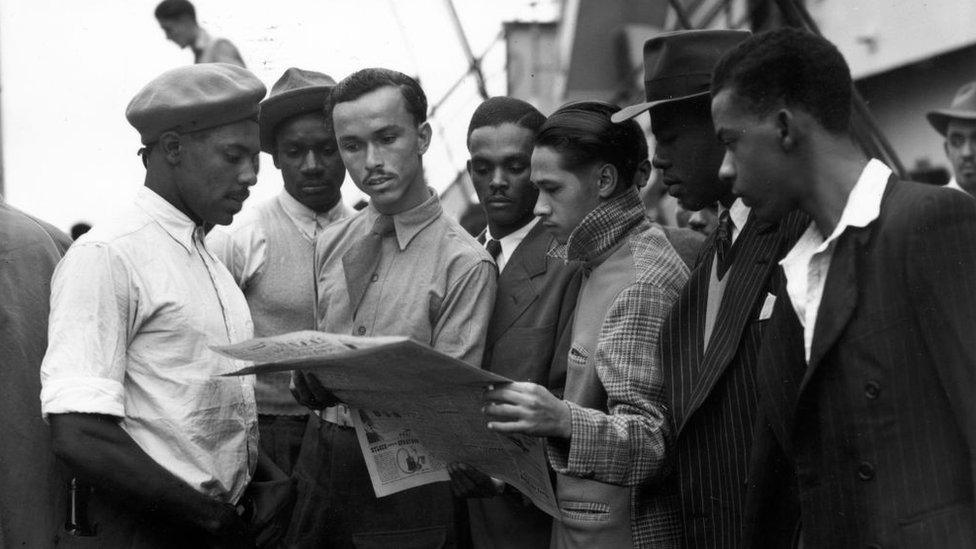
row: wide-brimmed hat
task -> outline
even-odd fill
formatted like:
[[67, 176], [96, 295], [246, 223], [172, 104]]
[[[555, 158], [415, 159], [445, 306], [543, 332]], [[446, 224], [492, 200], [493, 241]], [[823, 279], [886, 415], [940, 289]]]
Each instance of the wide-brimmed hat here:
[[948, 109], [939, 109], [928, 112], [926, 116], [931, 125], [942, 135], [946, 134], [948, 124], [951, 119], [976, 120], [976, 82], [971, 82], [962, 86], [957, 92]]
[[645, 102], [623, 108], [611, 117], [613, 122], [618, 123], [632, 118], [659, 104], [704, 96], [710, 93], [712, 71], [718, 60], [727, 52], [750, 35], [749, 31], [731, 30], [692, 30], [664, 33], [647, 40], [643, 47]]
[[324, 103], [336, 82], [332, 77], [322, 73], [292, 67], [287, 69], [273, 86], [268, 98], [261, 102], [259, 115], [261, 149], [272, 155], [275, 147], [275, 129], [285, 119], [308, 112], [323, 112]]

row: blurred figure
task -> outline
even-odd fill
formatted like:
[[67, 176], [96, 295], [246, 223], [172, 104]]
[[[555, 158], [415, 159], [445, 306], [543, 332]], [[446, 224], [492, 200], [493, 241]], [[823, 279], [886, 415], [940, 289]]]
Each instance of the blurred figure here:
[[92, 227], [89, 223], [85, 222], [78, 222], [72, 226], [70, 232], [72, 240], [77, 240], [81, 236], [89, 231]]
[[4, 297], [0, 310], [0, 547], [48, 548], [54, 545], [54, 533], [65, 522], [64, 499], [67, 479], [60, 476], [52, 448], [50, 430], [42, 418], [38, 395], [41, 389], [39, 372], [46, 347], [51, 277], [56, 265], [71, 243], [66, 234], [0, 201], [0, 294]]
[[164, 0], [157, 5], [154, 14], [167, 39], [171, 40], [182, 49], [189, 47], [193, 51], [195, 63], [227, 63], [245, 67], [245, 63], [237, 49], [228, 39], [211, 37], [209, 33], [198, 25], [194, 5], [187, 0]]
[[[207, 237], [207, 245], [226, 266], [244, 293], [253, 319], [255, 337], [268, 337], [296, 331], [317, 329], [314, 260], [315, 240], [325, 227], [353, 213], [342, 202], [341, 187], [346, 175], [330, 120], [321, 110], [335, 82], [329, 75], [290, 67], [274, 85], [269, 96], [261, 103], [259, 120], [261, 149], [270, 155], [283, 180], [283, 188], [276, 197], [264, 202], [226, 228], [216, 227]], [[289, 390], [291, 372], [258, 374], [255, 384], [261, 446], [275, 464], [289, 475], [299, 454], [309, 410], [297, 402]]]
[[945, 138], [944, 148], [953, 171], [953, 177], [946, 186], [967, 192], [971, 195], [976, 195], [976, 82], [970, 82], [961, 87], [957, 92], [948, 109], [937, 109], [928, 113], [927, 118], [931, 125]]

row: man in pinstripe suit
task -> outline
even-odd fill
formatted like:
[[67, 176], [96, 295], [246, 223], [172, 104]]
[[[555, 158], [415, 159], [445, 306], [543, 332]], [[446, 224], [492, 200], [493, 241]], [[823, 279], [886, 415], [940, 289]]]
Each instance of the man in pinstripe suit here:
[[757, 434], [746, 524], [753, 546], [770, 547], [765, 535], [777, 527], [768, 520], [783, 506], [782, 486], [793, 486], [798, 492], [801, 516], [800, 540], [805, 547], [976, 547], [976, 514], [973, 477], [976, 466], [976, 276], [976, 201], [953, 190], [897, 180], [882, 162], [868, 159], [850, 136], [852, 82], [847, 64], [836, 48], [824, 39], [793, 29], [782, 29], [750, 38], [725, 56], [714, 69], [712, 112], [717, 134], [728, 150], [722, 170], [735, 178], [735, 190], [760, 218], [774, 220], [798, 206], [814, 220], [780, 263], [786, 278], [763, 344], [757, 375], [764, 429]]
[[647, 103], [631, 106], [621, 119], [649, 109], [656, 147], [652, 165], [663, 172], [663, 182], [686, 210], [697, 211], [718, 203], [721, 216], [720, 229], [709, 236], [687, 283], [661, 329], [662, 366], [670, 388], [670, 398], [675, 434], [676, 481], [681, 500], [682, 546], [694, 548], [739, 547], [741, 536], [746, 474], [757, 399], [754, 378], [757, 352], [774, 297], [769, 293], [775, 262], [797, 236], [796, 223], [763, 224], [732, 193], [732, 182], [718, 177], [724, 149], [715, 138], [710, 113], [709, 86], [712, 66], [724, 53], [749, 36], [746, 31], [712, 30], [667, 33], [648, 40], [644, 46]]

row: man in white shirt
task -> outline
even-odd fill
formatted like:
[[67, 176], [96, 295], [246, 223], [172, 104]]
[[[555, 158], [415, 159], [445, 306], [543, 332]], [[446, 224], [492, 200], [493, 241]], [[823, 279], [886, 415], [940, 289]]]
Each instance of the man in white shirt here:
[[[228, 268], [247, 299], [254, 325], [255, 337], [273, 336], [294, 331], [316, 329], [316, 274], [314, 270], [315, 239], [324, 227], [351, 214], [340, 198], [345, 172], [330, 120], [324, 114], [323, 105], [336, 81], [321, 73], [289, 67], [273, 87], [269, 97], [262, 102], [259, 116], [261, 149], [270, 155], [282, 176], [284, 187], [279, 195], [261, 204], [227, 228], [217, 228], [208, 235], [207, 244]], [[255, 383], [261, 447], [282, 470], [290, 474], [299, 453], [309, 410], [296, 401], [289, 389], [291, 372], [258, 375]]]
[[958, 90], [949, 108], [930, 111], [927, 115], [928, 122], [945, 138], [944, 149], [953, 170], [953, 177], [946, 186], [976, 195], [976, 82], [969, 82]]
[[746, 544], [759, 547], [778, 546], [769, 537], [787, 525], [790, 511], [799, 501], [800, 540], [807, 547], [895, 546], [922, 547], [971, 547], [976, 545], [976, 517], [973, 457], [976, 453], [976, 415], [973, 406], [976, 383], [976, 277], [976, 202], [956, 191], [898, 180], [883, 163], [867, 158], [850, 134], [852, 83], [848, 66], [836, 48], [824, 39], [796, 29], [781, 29], [752, 37], [724, 56], [714, 68], [712, 111], [717, 134], [728, 150], [721, 170], [734, 181], [735, 190], [758, 217], [772, 221], [799, 207], [814, 220], [781, 262], [786, 277], [769, 324], [757, 372], [762, 422], [754, 444], [747, 499]]
[[[136, 93], [125, 115], [141, 135], [146, 176], [133, 204], [76, 241], [58, 266], [52, 281], [49, 346], [41, 368], [43, 415], [50, 421], [55, 454], [73, 471], [70, 529], [57, 532], [64, 546], [139, 547], [182, 547], [239, 546], [248, 542], [250, 508], [263, 515], [287, 510], [291, 482], [258, 452], [253, 377], [220, 377], [244, 365], [213, 352], [209, 346], [240, 342], [253, 336], [246, 301], [229, 273], [204, 245], [205, 231], [215, 224], [229, 224], [256, 182], [259, 148], [257, 112], [266, 87], [249, 71], [226, 63], [186, 66], [163, 73]], [[251, 481], [280, 479], [268, 492], [283, 495], [271, 505], [242, 497]]]

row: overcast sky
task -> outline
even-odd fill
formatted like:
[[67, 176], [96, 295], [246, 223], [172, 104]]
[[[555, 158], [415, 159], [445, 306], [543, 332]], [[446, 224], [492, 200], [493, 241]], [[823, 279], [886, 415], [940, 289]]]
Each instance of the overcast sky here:
[[[79, 220], [97, 223], [129, 200], [143, 181], [144, 171], [135, 151], [140, 147], [138, 135], [124, 119], [125, 105], [142, 86], [164, 70], [192, 62], [192, 53], [166, 41], [152, 14], [158, 0], [88, 0], [79, 3], [54, 0], [4, 0], [0, 5], [0, 104], [6, 202], [66, 229]], [[379, 65], [419, 76], [432, 104], [439, 100], [466, 70], [467, 64], [443, 0], [277, 0], [273, 3], [235, 0], [195, 0], [199, 23], [213, 35], [228, 37], [238, 46], [247, 64], [269, 88], [290, 65], [325, 72], [338, 79], [360, 68]], [[424, 162], [429, 182], [440, 190], [451, 182], [465, 159], [464, 134], [469, 116], [480, 100], [472, 79], [468, 79], [444, 106], [435, 122], [435, 140]], [[510, 0], [454, 0], [476, 56], [493, 44], [504, 20], [553, 17], [552, 1]], [[276, 193], [282, 182], [269, 157], [262, 154], [262, 169], [249, 206]], [[491, 95], [505, 94], [504, 46], [493, 46], [486, 68]], [[353, 203], [361, 196], [348, 179], [343, 189], [346, 202]]]

